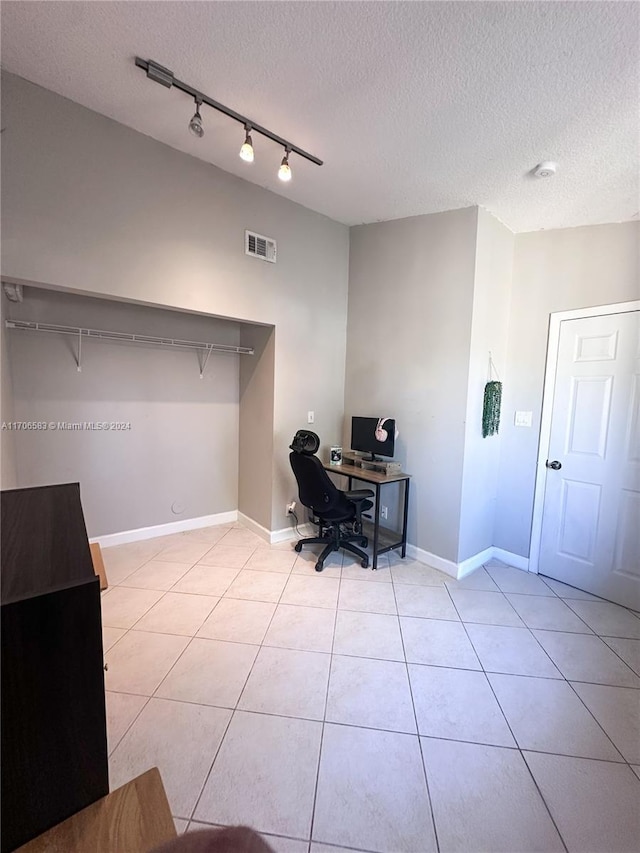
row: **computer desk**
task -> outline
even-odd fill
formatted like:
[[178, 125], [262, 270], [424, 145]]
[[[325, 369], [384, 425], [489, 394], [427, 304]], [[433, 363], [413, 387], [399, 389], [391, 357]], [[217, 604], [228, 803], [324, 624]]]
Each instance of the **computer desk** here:
[[[407, 529], [409, 496], [410, 474], [400, 472], [395, 474], [385, 475], [350, 464], [344, 461], [340, 464], [323, 463], [323, 467], [328, 472], [348, 478], [348, 490], [352, 490], [352, 480], [358, 480], [375, 486], [375, 508], [373, 528], [373, 552], [372, 569], [377, 570], [377, 560], [379, 555], [401, 547], [402, 559], [406, 556]], [[402, 524], [402, 537], [400, 541], [387, 541], [397, 535], [397, 532], [380, 527], [380, 494], [382, 486], [390, 483], [404, 483], [403, 519]], [[380, 538], [386, 543], [380, 547]]]

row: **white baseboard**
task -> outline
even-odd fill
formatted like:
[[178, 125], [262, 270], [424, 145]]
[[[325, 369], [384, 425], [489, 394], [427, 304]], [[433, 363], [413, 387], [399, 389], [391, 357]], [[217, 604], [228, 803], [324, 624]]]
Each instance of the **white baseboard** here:
[[317, 534], [317, 527], [308, 521], [307, 523], [298, 524], [297, 531], [294, 526], [273, 531], [270, 534], [270, 540], [271, 544], [277, 544], [286, 541], [291, 541], [298, 538], [312, 537]]
[[[240, 522], [266, 542], [274, 544], [296, 539], [298, 534], [293, 526], [270, 531], [240, 511], [231, 511], [120, 532], [91, 538], [90, 543], [97, 542], [103, 548], [125, 544], [226, 523]], [[455, 579], [461, 579], [493, 559], [522, 570], [529, 571], [529, 559], [508, 551], [492, 546], [459, 563], [448, 560], [411, 544], [407, 544], [407, 552], [408, 556], [435, 568]], [[298, 524], [298, 530], [302, 536], [313, 536], [316, 531], [315, 526], [310, 523]]]
[[494, 558], [494, 551], [493, 547], [490, 547], [457, 564], [457, 579], [461, 579], [470, 574], [490, 560]]
[[492, 558], [498, 560], [511, 566], [525, 571], [529, 571], [529, 558], [495, 547], [491, 549], [493, 551]]
[[205, 516], [125, 531], [90, 538], [90, 543], [98, 543], [103, 548], [130, 543], [221, 524], [236, 522], [238, 518], [238, 512], [234, 510]]
[[410, 544], [407, 544], [407, 554], [413, 559], [420, 561], [449, 575], [453, 578], [458, 578], [458, 567], [456, 563], [429, 552]]
[[[238, 512], [238, 520], [268, 543], [275, 544], [296, 539], [298, 536], [294, 525], [276, 530], [269, 530], [252, 519], [243, 513]], [[298, 529], [303, 536], [313, 536], [317, 529], [310, 523], [298, 524]]]
[[242, 512], [238, 511], [237, 516], [237, 520], [265, 541], [271, 544], [271, 532], [266, 528]]
[[459, 563], [448, 560], [411, 544], [407, 544], [407, 553], [410, 557], [426, 564], [443, 572], [456, 579], [462, 579], [491, 560], [498, 560], [506, 564], [528, 572], [529, 559], [492, 546], [474, 555]]

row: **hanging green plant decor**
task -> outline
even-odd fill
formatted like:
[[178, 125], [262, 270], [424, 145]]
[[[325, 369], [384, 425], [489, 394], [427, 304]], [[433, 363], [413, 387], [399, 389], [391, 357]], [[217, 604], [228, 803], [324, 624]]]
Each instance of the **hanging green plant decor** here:
[[482, 422], [482, 433], [484, 438], [498, 433], [500, 421], [500, 416], [502, 389], [502, 382], [498, 381], [488, 381], [485, 386]]

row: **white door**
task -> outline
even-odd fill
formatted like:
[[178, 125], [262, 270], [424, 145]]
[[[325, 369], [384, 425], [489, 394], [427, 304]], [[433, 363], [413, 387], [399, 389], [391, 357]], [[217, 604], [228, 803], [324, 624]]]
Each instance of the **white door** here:
[[561, 323], [546, 480], [539, 564], [540, 573], [629, 607], [640, 609], [640, 311], [567, 320]]

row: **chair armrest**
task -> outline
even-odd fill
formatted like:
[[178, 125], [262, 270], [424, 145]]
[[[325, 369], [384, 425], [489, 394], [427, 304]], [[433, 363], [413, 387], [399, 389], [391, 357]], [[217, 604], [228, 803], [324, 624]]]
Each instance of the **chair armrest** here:
[[367, 489], [362, 489], [358, 490], [345, 491], [344, 494], [346, 498], [352, 501], [357, 502], [370, 498], [374, 496], [374, 491]]

